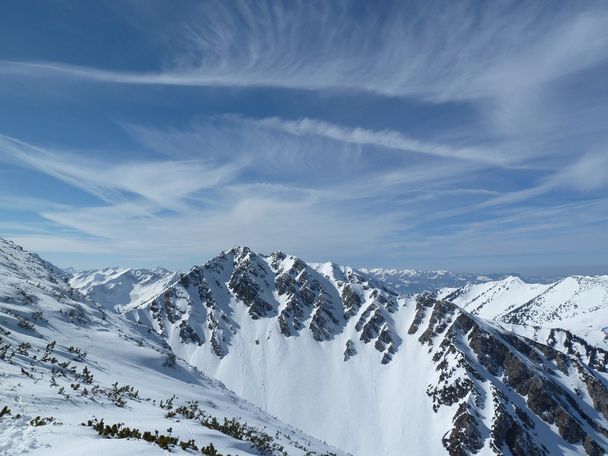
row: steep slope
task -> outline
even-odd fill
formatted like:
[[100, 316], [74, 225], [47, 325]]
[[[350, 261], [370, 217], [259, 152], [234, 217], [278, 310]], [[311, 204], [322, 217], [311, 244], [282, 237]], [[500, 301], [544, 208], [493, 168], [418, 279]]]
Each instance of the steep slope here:
[[92, 454], [167, 454], [163, 448], [186, 454], [229, 454], [274, 455], [343, 454], [284, 424], [241, 399], [218, 382], [210, 379], [191, 366], [176, 358], [167, 345], [157, 334], [110, 313], [72, 289], [56, 268], [7, 241], [0, 239], [0, 454]]
[[118, 312], [131, 306], [140, 304], [150, 299], [159, 293], [177, 277], [176, 273], [160, 268], [150, 270], [144, 269], [133, 269], [108, 268], [100, 270], [80, 271], [73, 271], [69, 278], [69, 284], [96, 302], [102, 304], [105, 308], [114, 310]]
[[234, 391], [283, 420], [356, 455], [401, 455], [406, 447], [409, 454], [465, 454], [480, 453], [517, 454], [600, 454], [608, 445], [608, 393], [602, 375], [578, 359], [484, 321], [448, 302], [421, 295], [417, 299], [400, 297], [376, 279], [353, 269], [332, 264], [308, 265], [294, 257], [278, 252], [263, 256], [239, 246], [190, 271], [154, 299], [125, 313], [127, 318], [150, 326], [167, 341], [178, 355], [210, 375], [225, 382]]

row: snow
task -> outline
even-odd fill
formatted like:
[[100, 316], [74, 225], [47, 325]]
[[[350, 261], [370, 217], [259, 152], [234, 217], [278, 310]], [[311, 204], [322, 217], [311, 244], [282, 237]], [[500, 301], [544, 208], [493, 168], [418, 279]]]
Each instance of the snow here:
[[[279, 332], [274, 320], [251, 320], [240, 303], [234, 303], [240, 330], [231, 347], [231, 354], [221, 360], [212, 354], [206, 347], [194, 348], [183, 345], [177, 348], [180, 355], [194, 365], [204, 367], [207, 374], [219, 379], [238, 394], [283, 420], [341, 448], [354, 454], [381, 454], [386, 456], [401, 454], [403, 442], [407, 442], [413, 454], [422, 454], [426, 451], [436, 454], [444, 453], [440, 438], [451, 426], [450, 416], [436, 417], [425, 393], [429, 378], [433, 375], [435, 366], [417, 344], [409, 344], [386, 366], [380, 366], [380, 355], [372, 349], [365, 350], [359, 341], [351, 336], [353, 330], [349, 327], [337, 338], [329, 342], [319, 343], [307, 335], [287, 339]], [[348, 339], [356, 340], [358, 354], [345, 363], [341, 362], [345, 345]], [[402, 334], [411, 318], [412, 306], [408, 304], [396, 319]]]
[[[221, 454], [260, 455], [259, 451], [248, 443], [204, 426], [191, 419], [166, 417], [167, 411], [158, 405], [175, 394], [175, 406], [196, 400], [208, 416], [238, 418], [241, 422], [266, 432], [290, 454], [303, 455], [309, 450], [318, 454], [330, 452], [343, 455], [342, 451], [328, 446], [273, 417], [240, 398], [218, 381], [211, 379], [193, 367], [178, 359], [173, 367], [166, 365], [170, 351], [165, 341], [147, 328], [128, 321], [74, 292], [54, 268], [11, 243], [0, 239], [0, 317], [1, 345], [10, 344], [7, 353], [13, 357], [0, 359], [0, 410], [7, 405], [12, 412], [0, 418], [0, 455], [43, 454], [81, 455], [85, 451], [91, 454], [113, 454], [134, 455], [167, 454], [159, 447], [141, 440], [100, 438], [93, 429], [81, 424], [94, 418], [103, 419], [107, 424], [120, 423], [146, 431], [165, 433], [172, 427], [172, 434], [183, 440], [194, 439], [199, 446], [213, 443]], [[139, 392], [136, 397], [125, 396], [125, 406], [117, 406], [109, 395], [116, 381], [119, 386], [130, 385]], [[73, 366], [78, 374], [86, 367], [94, 376], [91, 384], [85, 384], [84, 380], [69, 370]], [[53, 423], [37, 427], [29, 424], [36, 416], [53, 418]], [[85, 356], [79, 357], [68, 349], [74, 347], [85, 352]], [[47, 351], [57, 360], [49, 362], [44, 355]], [[26, 343], [30, 345], [20, 354], [16, 349]], [[121, 274], [117, 271], [106, 276], [115, 278]], [[68, 361], [70, 366], [63, 368], [58, 364]], [[83, 396], [84, 387], [90, 392]], [[93, 387], [100, 389], [93, 395]]]
[[[383, 313], [397, 349], [389, 363], [382, 364], [383, 355], [370, 343], [364, 343], [356, 326], [374, 299], [373, 294], [387, 287], [379, 281], [359, 271], [330, 262], [306, 265], [296, 278], [305, 273], [321, 284], [335, 312], [335, 332], [329, 340], [316, 341], [310, 329], [313, 311], [305, 310], [304, 329], [288, 338], [282, 333], [276, 318], [287, 306], [287, 295], [279, 295], [275, 288], [276, 277], [295, 266], [299, 260], [289, 256], [259, 256], [243, 248], [237, 248], [193, 270], [192, 277], [202, 277], [214, 300], [213, 306], [203, 300], [197, 284], [173, 287], [169, 293], [175, 300], [171, 318], [163, 316], [166, 292], [156, 304], [151, 302], [125, 314], [128, 318], [150, 325], [163, 335], [178, 356], [224, 383], [240, 396], [281, 419], [337, 447], [357, 455], [401, 455], [405, 441], [410, 454], [446, 454], [441, 440], [453, 427], [452, 419], [458, 404], [443, 407], [440, 414], [433, 411], [433, 404], [427, 393], [430, 386], [443, 385], [434, 356], [443, 337], [438, 334], [432, 346], [421, 345], [418, 339], [423, 330], [411, 335], [408, 331], [416, 315], [416, 298], [401, 296], [394, 312]], [[485, 312], [485, 305], [498, 301], [504, 313], [515, 300], [534, 296], [544, 285], [528, 287], [518, 277], [508, 277], [498, 283], [484, 284], [484, 289], [473, 289], [464, 297], [476, 298], [470, 308]], [[229, 285], [233, 271], [247, 261], [258, 295], [271, 306], [264, 318], [251, 318], [249, 307], [235, 296]], [[225, 327], [219, 334], [225, 335], [225, 352], [218, 356], [207, 343], [197, 344], [180, 337], [183, 323], [202, 330], [198, 334], [202, 340], [210, 340], [215, 333], [207, 328], [210, 314]], [[352, 318], [346, 320], [337, 309], [346, 283], [364, 300]], [[488, 385], [483, 385], [481, 414], [487, 437], [494, 416], [492, 398]], [[468, 375], [457, 356], [445, 355], [455, 378]], [[430, 324], [431, 314], [429, 310], [419, 326], [424, 329]], [[356, 353], [345, 361], [344, 352], [348, 343]], [[460, 349], [472, 360], [476, 357], [464, 343]], [[488, 437], [483, 450], [490, 451]], [[571, 445], [566, 453], [576, 451]], [[502, 385], [502, 393], [510, 391]]]
[[441, 288], [465, 286], [468, 283], [479, 283], [493, 280], [487, 277], [469, 273], [456, 273], [444, 270], [427, 271], [423, 270], [409, 269], [362, 268], [360, 271], [365, 274], [372, 276], [385, 283], [399, 293], [410, 295], [425, 292], [432, 292]]
[[598, 276], [570, 276], [550, 284], [527, 283], [516, 277], [509, 277], [503, 280], [477, 284], [470, 284], [458, 289], [449, 288], [441, 290], [437, 293], [440, 298], [449, 300], [470, 312], [483, 318], [510, 323], [571, 330], [577, 332], [591, 332], [608, 328], [608, 275]]
[[[264, 270], [272, 276], [272, 257], [256, 258], [245, 255], [241, 249], [216, 263], [200, 268], [215, 299], [215, 314], [218, 321], [222, 321], [220, 310], [230, 321], [226, 334], [229, 353], [221, 359], [210, 348], [210, 344], [185, 343], [180, 337], [180, 325], [166, 319], [156, 320], [149, 304], [125, 313], [126, 317], [153, 327], [162, 334], [178, 356], [208, 375], [221, 381], [240, 396], [282, 420], [334, 446], [357, 455], [401, 455], [405, 441], [415, 455], [430, 451], [435, 454], [446, 453], [440, 438], [452, 427], [451, 414], [436, 415], [426, 392], [429, 381], [437, 376], [435, 364], [418, 342], [412, 339], [399, 350], [389, 364], [382, 365], [383, 354], [374, 348], [373, 342], [365, 345], [355, 327], [366, 307], [365, 303], [349, 321], [338, 318], [335, 337], [319, 343], [306, 328], [299, 335], [288, 337], [282, 334], [275, 318], [252, 319], [247, 306], [227, 291], [234, 256], [254, 261], [255, 271]], [[339, 294], [348, 277], [357, 277], [358, 271], [332, 263], [310, 264], [307, 270], [325, 289], [332, 306], [342, 307]], [[176, 287], [176, 312], [194, 328], [205, 328], [208, 310], [196, 311], [205, 307], [196, 288], [185, 289]], [[384, 312], [387, 323], [399, 339], [405, 338], [415, 314], [415, 301], [403, 297], [395, 313]], [[260, 295], [273, 305], [272, 315], [277, 315], [286, 307], [286, 295], [278, 296], [273, 279], [252, 276], [260, 288]], [[365, 296], [367, 305], [374, 301], [369, 285], [354, 284], [354, 289]], [[357, 352], [350, 360], [343, 362], [346, 341], [351, 341]], [[281, 271], [288, 270], [295, 264], [296, 258], [287, 256], [276, 268]], [[213, 333], [206, 330], [198, 333], [202, 340], [210, 341]], [[361, 276], [370, 285], [376, 284], [375, 279]], [[311, 312], [304, 325], [308, 327], [312, 318]]]
[[[448, 326], [434, 326], [432, 311], [427, 311], [413, 334], [412, 324], [419, 316], [415, 296], [397, 296], [380, 279], [391, 274], [403, 276], [403, 271], [357, 270], [332, 263], [304, 264], [296, 258], [278, 252], [264, 257], [240, 246], [181, 276], [164, 271], [122, 270], [115, 268], [76, 274], [69, 282], [102, 306], [73, 296], [85, 305], [86, 326], [79, 327], [59, 315], [49, 321], [49, 326], [38, 329], [44, 343], [52, 337], [64, 352], [68, 344], [82, 346], [89, 353], [86, 360], [99, 382], [108, 387], [115, 381], [137, 385], [141, 396], [152, 400], [129, 401], [127, 408], [73, 398], [74, 404], [61, 398], [45, 383], [21, 378], [17, 369], [9, 373], [1, 393], [28, 418], [39, 413], [33, 404], [41, 403], [64, 424], [44, 427], [33, 435], [20, 436], [25, 423], [13, 420], [10, 427], [0, 418], [0, 435], [6, 435], [15, 451], [23, 444], [33, 451], [74, 452], [73, 438], [103, 452], [130, 454], [158, 450], [142, 442], [99, 439], [92, 430], [78, 424], [93, 415], [144, 429], [173, 429], [173, 434], [203, 442], [212, 441], [221, 451], [236, 454], [255, 454], [249, 445], [191, 422], [166, 419], [156, 403], [178, 392], [180, 403], [195, 399], [216, 416], [239, 416], [252, 425], [278, 431], [282, 444], [289, 446], [289, 434], [317, 451], [388, 456], [407, 454], [446, 454], [442, 440], [453, 428], [453, 420], [459, 401], [434, 411], [428, 388], [447, 388], [452, 380], [469, 376], [465, 363], [472, 365], [485, 377], [463, 400], [476, 410], [482, 425], [484, 441], [480, 454], [491, 454], [490, 433], [496, 414], [494, 399], [500, 394], [524, 410], [527, 401], [481, 366], [463, 334], [458, 336], [453, 351], [443, 349]], [[590, 318], [605, 311], [608, 277], [572, 277], [551, 284], [528, 283], [516, 276], [460, 286], [464, 277], [455, 278], [445, 271], [435, 271], [424, 280], [456, 280], [459, 286], [441, 289], [436, 296], [451, 300], [472, 314], [496, 323], [476, 320], [483, 329], [499, 338], [504, 326], [532, 337], [540, 333], [526, 322], [559, 325], [570, 322], [577, 329], [587, 324], [596, 331], [603, 315], [593, 323]], [[297, 282], [309, 291], [324, 300], [329, 313], [324, 320], [330, 337], [315, 339], [312, 324], [320, 309], [310, 306], [302, 309], [303, 327], [289, 336], [283, 333], [277, 319], [288, 307], [288, 293], [278, 294], [277, 276], [295, 270]], [[388, 363], [382, 363], [387, 352], [375, 347], [379, 337], [365, 344], [359, 322], [368, 323], [377, 314], [381, 320], [379, 331], [387, 331], [394, 352]], [[552, 453], [577, 454], [582, 447], [563, 443], [555, 429], [533, 415], [539, 435]], [[264, 315], [252, 314], [252, 305], [239, 298], [230, 283], [238, 264], [247, 282], [243, 294], [254, 293], [269, 306]], [[347, 284], [362, 301], [349, 318], [344, 311], [342, 300]], [[555, 377], [567, 390], [584, 389], [577, 376], [561, 374]], [[603, 426], [605, 421], [584, 396], [582, 406]], [[170, 349], [179, 357], [174, 369], [162, 365]], [[54, 295], [41, 294], [36, 305], [49, 298], [51, 307], [62, 305]], [[15, 285], [3, 280], [7, 295], [18, 296]], [[22, 332], [17, 336], [43, 348], [42, 343]], [[421, 334], [432, 326], [431, 342], [422, 343]], [[516, 314], [524, 326], [510, 325], [505, 321]], [[356, 353], [345, 361], [344, 352], [348, 343]], [[287, 454], [304, 454], [301, 449], [291, 445]], [[7, 326], [18, 332], [18, 319], [13, 318]], [[16, 282], [23, 287], [32, 270]], [[312, 435], [339, 450], [332, 449], [307, 435]], [[71, 292], [61, 284], [59, 295]], [[446, 363], [439, 370], [436, 355]], [[490, 279], [476, 275], [473, 281]], [[7, 299], [5, 306], [18, 308]], [[419, 272], [405, 271], [412, 277]]]
[[74, 272], [69, 281], [72, 287], [79, 290], [108, 309], [112, 309], [118, 312], [126, 311], [141, 304], [157, 295], [177, 277], [176, 273], [160, 268], [150, 270], [138, 269], [108, 268], [101, 270]]
[[442, 298], [450, 300], [464, 309], [474, 314], [486, 319], [497, 319], [504, 315], [509, 311], [514, 309], [525, 303], [547, 290], [550, 285], [538, 284], [527, 284], [517, 277], [510, 276], [502, 280], [489, 282], [480, 284], [469, 284], [462, 288], [457, 290], [457, 295], [454, 299], [450, 298], [450, 294], [454, 293], [452, 288], [448, 294], [440, 290], [439, 294]]

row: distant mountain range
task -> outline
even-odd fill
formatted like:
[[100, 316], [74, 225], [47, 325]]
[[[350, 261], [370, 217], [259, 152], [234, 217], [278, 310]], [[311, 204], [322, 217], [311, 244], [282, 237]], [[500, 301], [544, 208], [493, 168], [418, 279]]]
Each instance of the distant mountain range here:
[[489, 274], [461, 273], [439, 270], [435, 271], [408, 269], [362, 268], [361, 271], [378, 279], [384, 282], [396, 291], [403, 294], [416, 294], [435, 291], [442, 288], [456, 288], [471, 284], [475, 284], [501, 280], [511, 276], [516, 276], [529, 283], [551, 283], [564, 277], [557, 275], [536, 276], [507, 273], [493, 273]]

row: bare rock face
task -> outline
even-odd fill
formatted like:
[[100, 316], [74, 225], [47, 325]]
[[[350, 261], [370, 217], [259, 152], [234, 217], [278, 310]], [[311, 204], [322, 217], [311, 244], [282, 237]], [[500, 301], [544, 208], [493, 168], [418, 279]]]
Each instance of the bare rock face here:
[[346, 344], [344, 352], [344, 361], [347, 361], [358, 353], [357, 352], [355, 345], [353, 341], [349, 339], [346, 343]]
[[492, 428], [492, 432], [493, 450], [498, 454], [506, 453], [506, 449], [515, 456], [543, 456], [548, 454], [547, 450], [532, 439], [528, 433], [534, 425], [530, 418], [519, 408], [515, 408], [515, 412], [518, 419], [515, 419], [507, 410], [504, 405], [500, 404], [497, 409], [497, 415]]
[[231, 250], [231, 252], [234, 256], [234, 268], [232, 272], [228, 286], [235, 296], [249, 308], [249, 313], [252, 319], [259, 319], [271, 315], [274, 309], [273, 305], [264, 299], [262, 292], [264, 285], [268, 286], [268, 280], [269, 273], [267, 266], [257, 260], [251, 250], [245, 247]]

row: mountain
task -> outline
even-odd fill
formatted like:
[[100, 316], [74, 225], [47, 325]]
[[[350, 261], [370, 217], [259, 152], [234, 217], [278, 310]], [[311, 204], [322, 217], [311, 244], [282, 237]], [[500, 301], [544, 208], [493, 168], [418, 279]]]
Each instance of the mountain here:
[[475, 315], [507, 324], [522, 326], [565, 329], [581, 334], [591, 334], [600, 331], [604, 334], [596, 342], [602, 343], [607, 333], [603, 330], [608, 328], [608, 275], [601, 276], [570, 276], [549, 284], [527, 283], [516, 277], [509, 277], [503, 280], [489, 282], [482, 284], [471, 284], [455, 289], [443, 289], [436, 293], [438, 297], [451, 301]]
[[157, 294], [172, 281], [176, 278], [177, 274], [161, 268], [149, 269], [128, 269], [114, 267], [100, 270], [80, 271], [70, 271], [69, 284], [108, 309], [112, 309], [119, 312], [130, 305], [137, 305], [148, 300]]
[[416, 294], [429, 292], [433, 292], [439, 289], [448, 287], [455, 288], [464, 286], [471, 283], [481, 283], [493, 280], [490, 276], [468, 273], [456, 273], [442, 270], [436, 271], [430, 271], [410, 269], [361, 268], [360, 271], [368, 275], [376, 278], [382, 281], [396, 291], [402, 294]]
[[63, 272], [10, 242], [0, 239], [0, 455], [94, 454], [133, 455], [166, 454], [166, 450], [187, 454], [226, 455], [276, 455], [345, 454], [287, 425], [243, 400], [225, 387], [177, 357], [165, 341], [155, 332], [124, 319], [70, 287]]
[[605, 363], [608, 358], [608, 276], [570, 276], [549, 284], [535, 283], [528, 283], [516, 277], [509, 277], [503, 280], [489, 282], [482, 284], [470, 284], [457, 289], [446, 288], [437, 292], [436, 296], [453, 302], [475, 315], [490, 319], [511, 330], [575, 356], [601, 370], [605, 370]]
[[517, 277], [528, 282], [540, 283], [541, 284], [550, 283], [563, 277], [559, 276], [527, 276], [522, 275], [494, 273], [488, 274], [460, 273], [442, 270], [432, 271], [409, 269], [362, 268], [360, 271], [377, 279], [382, 281], [396, 291], [402, 294], [416, 294], [434, 292], [440, 289], [447, 288], [460, 288], [467, 285], [480, 284], [501, 280], [511, 277]]
[[244, 247], [236, 247], [181, 275], [154, 298], [122, 311], [122, 317], [148, 327], [164, 339], [178, 357], [222, 382], [240, 396], [290, 424], [356, 455], [401, 455], [407, 447], [407, 454], [510, 454], [517, 455], [570, 454], [602, 454], [608, 447], [608, 394], [604, 360], [602, 370], [578, 356], [535, 341], [466, 310], [445, 299], [422, 294], [416, 297], [400, 295], [373, 275], [331, 263], [309, 264], [279, 251], [265, 256]]

